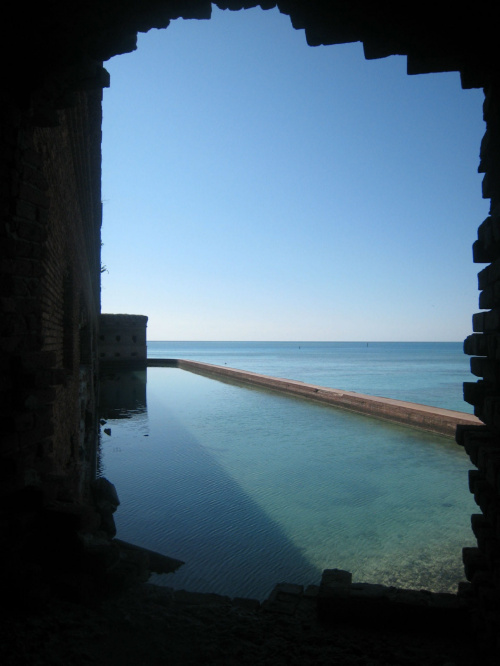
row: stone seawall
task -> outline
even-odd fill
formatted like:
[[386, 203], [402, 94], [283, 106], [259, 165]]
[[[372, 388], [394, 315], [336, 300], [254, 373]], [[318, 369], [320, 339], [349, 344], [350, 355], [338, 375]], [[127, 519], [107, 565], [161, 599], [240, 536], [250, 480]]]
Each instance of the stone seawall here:
[[478, 418], [470, 414], [398, 400], [373, 396], [314, 385], [295, 380], [272, 377], [256, 373], [194, 361], [179, 359], [147, 359], [147, 365], [151, 367], [175, 367], [211, 377], [222, 377], [239, 382], [257, 386], [313, 400], [344, 409], [398, 423], [454, 438], [457, 425], [473, 426], [483, 424]]

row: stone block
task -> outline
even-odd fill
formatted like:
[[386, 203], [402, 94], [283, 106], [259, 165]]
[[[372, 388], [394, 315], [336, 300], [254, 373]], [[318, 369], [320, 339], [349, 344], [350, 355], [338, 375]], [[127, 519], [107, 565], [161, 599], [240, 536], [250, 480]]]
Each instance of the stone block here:
[[212, 593], [205, 593], [191, 592], [184, 590], [176, 590], [174, 593], [175, 602], [186, 605], [201, 605], [205, 606], [231, 604], [231, 599], [229, 597]]
[[356, 583], [351, 585], [350, 590], [350, 597], [354, 599], [365, 600], [388, 600], [393, 592], [394, 588], [389, 588], [380, 584]]
[[232, 600], [232, 604], [237, 607], [241, 608], [245, 610], [253, 611], [257, 611], [261, 606], [260, 601], [255, 599], [237, 597]]
[[462, 549], [462, 558], [464, 565], [464, 572], [468, 581], [472, 581], [476, 574], [482, 571], [486, 571], [488, 567], [487, 562], [485, 558], [478, 548], [467, 547]]
[[96, 506], [105, 505], [107, 508], [112, 506], [116, 510], [120, 503], [115, 486], [104, 477], [100, 477], [91, 484], [91, 493]]
[[179, 560], [145, 548], [118, 539], [114, 539], [114, 543], [118, 545], [121, 551], [126, 552], [139, 552], [147, 555], [148, 559], [148, 566], [150, 571], [159, 574], [170, 573], [174, 572], [184, 564], [184, 562]]
[[76, 532], [90, 533], [94, 532], [100, 527], [100, 519], [99, 515], [95, 509], [89, 505], [58, 501], [52, 501], [46, 509], [44, 513], [44, 521], [47, 528], [52, 532], [56, 531], [78, 533]]
[[318, 595], [321, 598], [346, 598], [349, 596], [352, 582], [352, 574], [347, 571], [335, 569], [328, 569], [323, 571], [322, 578]]
[[317, 585], [311, 585], [307, 586], [304, 592], [304, 597], [306, 598], [310, 598], [314, 599], [318, 597], [320, 587]]
[[292, 584], [282, 583], [276, 585], [268, 598], [261, 606], [265, 611], [285, 615], [294, 615], [296, 611], [303, 594], [303, 586]]
[[107, 539], [92, 537], [93, 538], [83, 540], [84, 546], [84, 550], [82, 560], [82, 569], [86, 572], [95, 575], [103, 576], [120, 562], [120, 549], [114, 544]]
[[303, 586], [297, 584], [279, 583], [275, 588], [277, 594], [280, 595], [301, 596], [303, 593]]

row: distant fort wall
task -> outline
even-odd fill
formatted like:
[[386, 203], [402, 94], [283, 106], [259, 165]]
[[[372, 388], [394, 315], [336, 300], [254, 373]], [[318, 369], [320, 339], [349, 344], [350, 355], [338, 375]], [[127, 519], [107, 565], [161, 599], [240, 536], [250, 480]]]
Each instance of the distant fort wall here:
[[101, 314], [99, 318], [99, 328], [98, 351], [100, 366], [117, 365], [130, 367], [135, 366], [141, 366], [145, 367], [147, 355], [146, 332], [148, 317], [143, 315], [119, 314]]
[[176, 367], [196, 373], [219, 378], [223, 377], [235, 381], [262, 387], [328, 404], [340, 408], [398, 423], [446, 436], [455, 437], [457, 426], [471, 426], [482, 425], [481, 421], [473, 415], [465, 413], [387, 398], [372, 396], [359, 393], [314, 385], [295, 380], [274, 377], [246, 371], [194, 361], [178, 359], [147, 359], [147, 365], [151, 367]]

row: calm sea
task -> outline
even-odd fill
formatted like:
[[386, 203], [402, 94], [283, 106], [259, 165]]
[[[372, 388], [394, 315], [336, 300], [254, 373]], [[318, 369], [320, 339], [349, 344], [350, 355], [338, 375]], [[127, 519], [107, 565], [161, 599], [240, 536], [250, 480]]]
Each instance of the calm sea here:
[[205, 362], [251, 371], [278, 377], [284, 377], [318, 385], [408, 401], [465, 412], [472, 413], [472, 407], [463, 401], [463, 382], [476, 380], [471, 374], [469, 357], [463, 353], [463, 342], [420, 343], [368, 342], [153, 342], [148, 342], [148, 358], [180, 358]]
[[[107, 422], [101, 434], [100, 471], [116, 485], [122, 503], [115, 516], [120, 537], [187, 562], [173, 575], [153, 577], [153, 582], [177, 588], [264, 599], [277, 582], [318, 584], [323, 568], [348, 569], [356, 580], [440, 591], [456, 591], [458, 581], [464, 579], [460, 548], [475, 545], [470, 526], [470, 515], [477, 510], [466, 485], [470, 460], [453, 440], [258, 388], [245, 387], [172, 368], [150, 368], [146, 371], [116, 374], [101, 380], [101, 415]], [[467, 406], [461, 402], [461, 382], [469, 380], [468, 363], [459, 343], [223, 343], [149, 342], [149, 356], [197, 360], [330, 386], [466, 411]]]

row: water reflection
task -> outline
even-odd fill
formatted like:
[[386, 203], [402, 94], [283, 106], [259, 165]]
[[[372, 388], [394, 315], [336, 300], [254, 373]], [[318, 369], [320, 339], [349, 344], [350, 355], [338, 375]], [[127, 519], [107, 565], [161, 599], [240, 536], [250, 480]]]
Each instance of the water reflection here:
[[146, 393], [147, 371], [145, 367], [143, 370], [115, 370], [102, 372], [100, 376], [100, 415], [102, 419], [112, 419], [129, 418], [133, 415], [138, 415], [147, 411]]
[[113, 373], [107, 377], [102, 403], [103, 411], [101, 472], [117, 486], [122, 505], [115, 516], [120, 537], [185, 561], [186, 565], [164, 582], [168, 585], [237, 596], [265, 597], [275, 582], [318, 583], [322, 568], [342, 568], [352, 571], [355, 579], [401, 586], [453, 591], [463, 576], [461, 546], [473, 545], [469, 522], [474, 500], [465, 490], [469, 462], [463, 452], [452, 440], [255, 388], [249, 389], [171, 368], [149, 368], [146, 411], [146, 373]]
[[173, 388], [177, 397], [184, 395], [192, 410], [198, 403], [193, 392], [189, 374], [179, 370], [174, 387], [168, 381], [153, 395], [150, 415], [146, 410], [146, 401], [137, 400], [137, 378], [127, 375], [128, 388], [124, 393], [129, 396], [128, 409], [120, 405], [120, 379], [115, 372], [106, 378], [107, 385], [102, 406], [100, 473], [115, 483], [122, 503], [115, 517], [120, 538], [185, 561], [185, 565], [172, 576], [154, 575], [151, 581], [176, 588], [265, 599], [278, 581], [319, 583], [322, 571], [309, 561], [283, 530], [227, 472], [212, 451], [191, 431], [182, 409], [168, 398]]
[[99, 377], [99, 417], [100, 425], [96, 457], [96, 476], [104, 476], [103, 465], [103, 445], [107, 438], [111, 436], [111, 428], [108, 422], [124, 419], [132, 419], [147, 422], [147, 400], [146, 395], [147, 369], [136, 370], [128, 369], [110, 369], [101, 370]]

